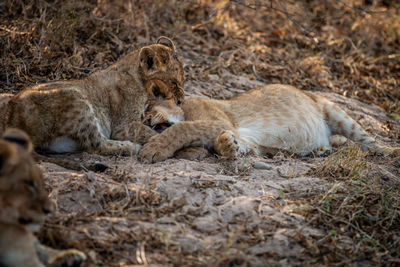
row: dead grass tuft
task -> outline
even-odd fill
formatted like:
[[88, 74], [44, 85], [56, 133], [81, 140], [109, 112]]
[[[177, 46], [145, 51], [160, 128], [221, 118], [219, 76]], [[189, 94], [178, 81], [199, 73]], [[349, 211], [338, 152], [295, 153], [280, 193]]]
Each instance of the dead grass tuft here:
[[384, 181], [379, 176], [371, 175], [373, 168], [377, 167], [368, 156], [353, 144], [349, 144], [329, 157], [318, 167], [312, 172], [315, 176], [324, 178], [331, 182], [330, 186], [325, 193], [314, 196], [309, 202], [309, 208], [305, 214], [312, 224], [324, 228], [327, 235], [323, 238], [317, 241], [322, 254], [326, 262], [338, 262], [342, 264], [350, 264], [354, 261], [366, 260], [381, 265], [392, 265], [399, 262], [399, 255], [400, 243], [398, 238], [400, 234], [400, 183], [395, 181]]
[[371, 167], [366, 158], [369, 152], [363, 152], [357, 145], [353, 143], [349, 143], [341, 148], [330, 156], [325, 159], [320, 165], [315, 168], [312, 174], [318, 177], [330, 178], [332, 180], [343, 180], [360, 179], [363, 177], [368, 176], [368, 171], [369, 173]]
[[247, 157], [243, 157], [245, 158], [234, 159], [236, 160], [221, 158], [219, 160], [220, 168], [220, 172], [223, 174], [233, 176], [246, 176], [250, 174], [252, 169], [252, 164]]

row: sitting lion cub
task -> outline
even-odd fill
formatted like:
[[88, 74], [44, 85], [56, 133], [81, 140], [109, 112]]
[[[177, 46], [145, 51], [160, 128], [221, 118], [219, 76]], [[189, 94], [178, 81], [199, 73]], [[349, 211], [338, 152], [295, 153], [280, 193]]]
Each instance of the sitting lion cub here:
[[82, 252], [73, 249], [61, 251], [42, 246], [32, 233], [40, 229], [41, 225], [44, 221], [46, 214], [53, 210], [53, 203], [49, 200], [48, 195], [44, 188], [42, 173], [31, 157], [32, 144], [27, 135], [19, 130], [13, 129], [9, 129], [0, 141], [0, 266], [25, 267], [37, 267], [46, 265], [57, 266], [77, 266], [87, 258]]
[[148, 99], [148, 94], [144, 85], [149, 82], [162, 81], [176, 100], [182, 100], [184, 96], [184, 74], [182, 66], [176, 54], [176, 49], [172, 41], [166, 37], [160, 37], [156, 43], [134, 51], [125, 56], [107, 69], [94, 73], [87, 77], [79, 80], [59, 81], [36, 85], [25, 89], [14, 96], [7, 94], [0, 96], [0, 117], [0, 126], [0, 135], [8, 126], [23, 129], [31, 136], [34, 146], [57, 153], [70, 152], [82, 149], [88, 152], [106, 155], [113, 155], [117, 154], [128, 155], [136, 154], [142, 144], [156, 133], [141, 123]]
[[[214, 149], [218, 154], [227, 157], [234, 157], [243, 153], [255, 152], [260, 155], [273, 153], [279, 150], [284, 150], [301, 155], [306, 155], [315, 151], [319, 156], [331, 149], [330, 138], [332, 133], [344, 136], [360, 144], [364, 150], [388, 155], [393, 153], [400, 154], [400, 149], [387, 147], [378, 143], [362, 129], [360, 125], [351, 118], [337, 106], [325, 98], [309, 92], [305, 92], [288, 85], [274, 84], [250, 90], [228, 100], [216, 100], [188, 99], [180, 106], [176, 105], [166, 88], [164, 88], [166, 99], [159, 97], [155, 99], [154, 103], [150, 106], [144, 121], [154, 129], [162, 133], [151, 138], [149, 143], [145, 144], [139, 154], [142, 159], [149, 162], [158, 162], [173, 156], [177, 150], [190, 146], [203, 146]], [[153, 86], [158, 90], [158, 86]]]

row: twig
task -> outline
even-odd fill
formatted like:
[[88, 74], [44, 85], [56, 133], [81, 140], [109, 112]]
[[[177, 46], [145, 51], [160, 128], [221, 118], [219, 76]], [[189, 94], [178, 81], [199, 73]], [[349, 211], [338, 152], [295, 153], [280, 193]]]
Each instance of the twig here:
[[386, 11], [373, 11], [368, 9], [364, 9], [357, 7], [351, 6], [345, 2], [341, 0], [334, 0], [337, 2], [350, 9], [354, 9], [353, 10], [361, 13], [365, 13], [370, 15], [376, 13], [386, 13]]
[[22, 31], [18, 31], [6, 28], [7, 27], [1, 26], [0, 25], [0, 30], [6, 31], [6, 32], [19, 35], [31, 34], [31, 32]]

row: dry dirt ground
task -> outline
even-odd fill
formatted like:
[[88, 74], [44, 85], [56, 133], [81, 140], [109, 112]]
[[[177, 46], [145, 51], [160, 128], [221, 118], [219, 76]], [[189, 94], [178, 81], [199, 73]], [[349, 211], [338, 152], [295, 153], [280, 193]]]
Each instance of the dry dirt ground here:
[[[133, 264], [147, 264], [163, 266], [173, 265], [224, 266], [247, 266], [321, 264], [326, 256], [328, 264], [329, 251], [318, 247], [330, 236], [328, 230], [315, 225], [302, 215], [303, 209], [311, 209], [306, 205], [301, 205], [315, 195], [328, 195], [343, 185], [326, 179], [315, 171], [323, 165], [324, 158], [295, 158], [280, 154], [272, 158], [249, 156], [231, 162], [211, 156], [199, 161], [172, 159], [156, 164], [143, 164], [134, 157], [103, 157], [82, 153], [68, 156], [75, 160], [107, 163], [111, 168], [104, 173], [70, 171], [49, 163], [41, 163], [51, 197], [57, 204], [57, 212], [50, 217], [41, 237], [48, 242], [57, 236], [53, 245], [80, 248], [90, 256], [90, 266], [101, 265], [123, 266]], [[388, 117], [381, 109], [331, 93], [322, 94], [337, 103], [380, 139], [388, 141], [385, 123]], [[370, 159], [360, 172], [367, 179], [385, 179], [396, 185], [400, 183], [399, 170], [387, 159]], [[331, 231], [335, 231], [335, 243], [330, 246], [332, 250], [352, 250], [358, 245], [346, 234], [346, 224], [341, 230], [332, 225]], [[189, 97], [202, 97], [202, 88], [213, 88], [213, 82], [198, 84], [189, 82], [186, 86]], [[374, 265], [370, 260], [355, 257], [348, 262], [343, 255], [342, 264], [360, 263]], [[242, 77], [243, 85], [260, 85]], [[334, 159], [342, 152], [347, 148], [335, 152], [330, 158]], [[264, 169], [259, 169], [260, 163], [264, 163]], [[350, 149], [357, 150], [356, 146], [350, 145]], [[396, 216], [393, 223], [399, 223]], [[358, 151], [360, 158], [364, 156]]]
[[[134, 157], [105, 157], [83, 153], [61, 156], [79, 161], [105, 163], [111, 167], [104, 173], [71, 171], [50, 163], [40, 162], [50, 196], [57, 204], [56, 212], [49, 216], [39, 236], [43, 243], [56, 248], [78, 248], [89, 256], [85, 266], [238, 266], [303, 266], [307, 265], [394, 266], [400, 264], [400, 159], [384, 158], [366, 154], [350, 142], [324, 158], [301, 158], [280, 154], [271, 159], [249, 156], [229, 162], [211, 155], [202, 160], [171, 159], [157, 164], [143, 164]], [[6, 0], [0, 4], [0, 91], [14, 93], [31, 84], [53, 80], [79, 78], [107, 66], [129, 51], [151, 42], [162, 34], [173, 38], [183, 59], [187, 81], [185, 87], [187, 97], [226, 98], [260, 85], [271, 83], [285, 83], [322, 94], [340, 105], [370, 133], [385, 143], [400, 146], [400, 89], [400, 5], [395, 1], [386, 0], [312, 1], [186, 1], [164, 0], [155, 1], [89, 0], [76, 1]]]

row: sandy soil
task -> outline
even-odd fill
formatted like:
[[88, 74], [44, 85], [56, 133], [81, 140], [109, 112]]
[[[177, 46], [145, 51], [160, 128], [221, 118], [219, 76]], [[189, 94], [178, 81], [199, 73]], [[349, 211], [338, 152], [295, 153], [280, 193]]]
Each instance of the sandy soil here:
[[[229, 163], [212, 155], [200, 161], [172, 159], [156, 164], [143, 164], [134, 157], [105, 157], [82, 153], [67, 156], [72, 159], [93, 162], [99, 161], [111, 167], [104, 173], [82, 172], [71, 171], [50, 163], [41, 163], [51, 198], [57, 203], [57, 212], [49, 218], [42, 234], [42, 239], [53, 246], [79, 248], [90, 256], [89, 266], [145, 264], [164, 266], [173, 265], [225, 266], [229, 263], [235, 265], [263, 266], [268, 263], [278, 265], [314, 263], [308, 253], [327, 233], [313, 226], [298, 211], [302, 209], [301, 203], [311, 195], [322, 193], [327, 190], [329, 182], [321, 177], [313, 177], [312, 172], [324, 159], [320, 158], [304, 158], [298, 159], [281, 155], [270, 158], [248, 156]], [[367, 130], [382, 140], [389, 141], [386, 126], [388, 120], [384, 112], [378, 108], [331, 93], [320, 93], [338, 104], [361, 123]], [[400, 179], [398, 171], [381, 160], [374, 164], [374, 170], [389, 179]], [[204, 96], [204, 91], [215, 85], [211, 83], [187, 82], [188, 97]], [[258, 86], [259, 82], [251, 81], [244, 77], [237, 77], [236, 84]], [[338, 239], [336, 246], [354, 246], [351, 239], [345, 236]], [[222, 96], [227, 87], [220, 86]]]

